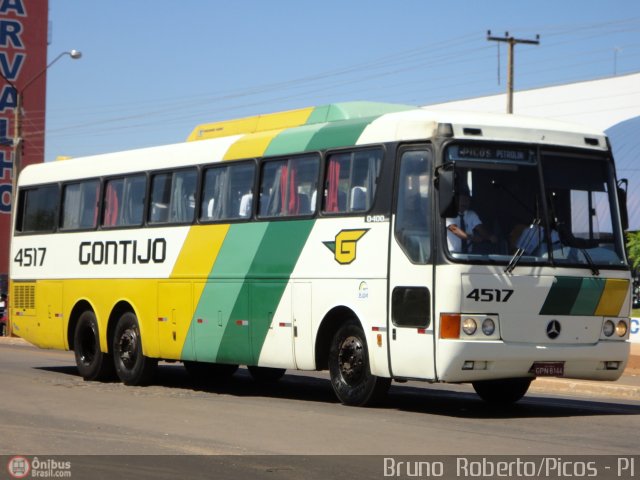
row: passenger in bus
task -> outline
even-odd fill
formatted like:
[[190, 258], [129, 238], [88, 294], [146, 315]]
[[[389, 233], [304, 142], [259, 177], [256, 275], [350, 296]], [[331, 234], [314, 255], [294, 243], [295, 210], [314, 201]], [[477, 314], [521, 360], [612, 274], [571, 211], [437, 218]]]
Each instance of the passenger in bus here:
[[242, 195], [240, 202], [239, 211], [239, 216], [243, 218], [249, 217], [251, 216], [252, 208], [253, 193], [250, 191]]
[[492, 247], [497, 245], [498, 239], [483, 224], [476, 212], [470, 209], [471, 201], [470, 193], [468, 189], [462, 189], [458, 197], [458, 204], [459, 212], [457, 217], [453, 218], [448, 218], [446, 222], [447, 228], [447, 240], [449, 251], [457, 253], [486, 253], [490, 251]]
[[[524, 255], [544, 255], [547, 251], [547, 242], [545, 228], [539, 225], [533, 225], [533, 224], [528, 227], [524, 225], [518, 225], [514, 227], [514, 231], [519, 228], [520, 232], [514, 244], [515, 249], [522, 249]], [[561, 246], [560, 236], [555, 229], [551, 229], [551, 242], [553, 248]]]
[[362, 186], [353, 186], [351, 194], [350, 211], [365, 211], [368, 209], [367, 202], [367, 191], [366, 187]]

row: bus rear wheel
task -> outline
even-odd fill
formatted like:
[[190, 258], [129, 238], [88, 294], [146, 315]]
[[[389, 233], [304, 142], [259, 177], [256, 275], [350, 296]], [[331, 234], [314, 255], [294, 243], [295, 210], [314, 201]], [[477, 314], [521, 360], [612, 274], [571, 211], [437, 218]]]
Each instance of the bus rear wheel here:
[[513, 379], [507, 379], [480, 381], [472, 383], [474, 389], [479, 396], [485, 401], [491, 404], [498, 405], [509, 405], [514, 403], [521, 399], [527, 392], [532, 380], [531, 378], [515, 378]]
[[332, 387], [337, 397], [343, 404], [353, 406], [362, 406], [377, 402], [383, 398], [389, 389], [391, 379], [378, 377], [371, 374], [366, 340], [363, 330], [357, 321], [352, 319], [340, 327], [334, 336], [329, 351], [329, 368]]
[[116, 373], [120, 379], [125, 385], [134, 386], [148, 385], [151, 381], [157, 364], [157, 359], [146, 357], [143, 353], [141, 338], [138, 321], [135, 314], [126, 311], [119, 319], [115, 329], [112, 348]]
[[99, 329], [96, 317], [93, 311], [85, 311], [80, 315], [74, 331], [74, 353], [78, 371], [84, 380], [92, 381], [101, 380], [112, 380], [115, 376], [113, 360], [110, 354], [102, 352], [100, 348], [100, 344]]

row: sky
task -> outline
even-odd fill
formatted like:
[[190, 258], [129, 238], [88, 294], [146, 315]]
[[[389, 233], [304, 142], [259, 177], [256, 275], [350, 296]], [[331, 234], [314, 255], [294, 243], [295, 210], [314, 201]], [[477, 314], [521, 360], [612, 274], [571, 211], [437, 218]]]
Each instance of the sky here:
[[74, 48], [84, 54], [79, 61], [64, 57], [47, 71], [46, 161], [62, 156], [81, 156], [182, 142], [198, 124], [338, 102], [358, 100], [423, 105], [500, 93], [506, 90], [507, 44], [487, 40], [488, 29], [494, 36], [533, 39], [540, 34], [540, 44], [515, 46], [515, 89], [521, 90], [640, 72], [640, 1], [636, 0], [467, 0], [326, 0], [318, 1], [296, 0], [120, 0], [98, 1], [50, 0], [49, 60]]

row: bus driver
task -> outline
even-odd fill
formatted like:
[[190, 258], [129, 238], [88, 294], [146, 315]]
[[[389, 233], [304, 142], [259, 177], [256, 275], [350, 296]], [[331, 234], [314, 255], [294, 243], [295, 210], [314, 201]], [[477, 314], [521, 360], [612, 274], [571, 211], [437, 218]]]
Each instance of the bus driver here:
[[476, 212], [470, 209], [471, 200], [469, 190], [465, 188], [459, 193], [458, 202], [458, 206], [459, 212], [457, 217], [453, 218], [448, 218], [446, 222], [447, 228], [447, 240], [449, 251], [457, 253], [469, 253], [474, 251], [474, 244], [490, 242], [492, 244], [497, 244], [497, 237], [493, 235], [485, 228]]

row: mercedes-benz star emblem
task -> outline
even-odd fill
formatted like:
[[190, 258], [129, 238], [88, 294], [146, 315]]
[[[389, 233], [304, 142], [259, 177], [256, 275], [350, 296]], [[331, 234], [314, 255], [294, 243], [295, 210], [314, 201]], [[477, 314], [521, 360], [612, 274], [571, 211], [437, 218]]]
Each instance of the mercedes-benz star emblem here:
[[548, 324], [546, 328], [546, 332], [548, 337], [551, 339], [556, 339], [560, 334], [561, 330], [561, 326], [560, 322], [556, 320], [551, 320]]

